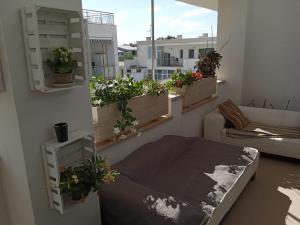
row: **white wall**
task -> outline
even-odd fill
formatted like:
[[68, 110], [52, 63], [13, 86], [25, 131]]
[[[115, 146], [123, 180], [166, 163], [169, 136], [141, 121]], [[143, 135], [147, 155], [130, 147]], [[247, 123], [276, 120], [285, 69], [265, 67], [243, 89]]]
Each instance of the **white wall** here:
[[243, 104], [249, 104], [253, 97], [257, 105], [263, 105], [264, 98], [268, 99], [268, 103], [272, 103], [276, 108], [283, 109], [285, 108], [289, 99], [292, 100], [289, 109], [293, 110], [300, 111], [300, 76], [299, 72], [300, 68], [300, 44], [299, 46], [300, 34], [299, 24], [300, 18], [300, 0], [249, 0], [247, 31], [247, 38], [245, 60], [245, 75], [243, 89]]
[[219, 0], [218, 30], [218, 50], [223, 46], [225, 46], [221, 52], [223, 56], [222, 65], [220, 70], [217, 74], [219, 79], [226, 80], [226, 84], [223, 97], [233, 99], [237, 103], [241, 103], [242, 93], [242, 89], [244, 69], [245, 44], [246, 42], [246, 32], [247, 14], [248, 0]]
[[[19, 11], [27, 3], [35, 3], [52, 7], [59, 7], [67, 9], [81, 10], [81, 4], [80, 0], [54, 0], [50, 1], [42, 0], [10, 0], [12, 1], [1, 1], [0, 16], [4, 23], [7, 48], [9, 49], [8, 54], [9, 63], [11, 74], [13, 93], [7, 96], [0, 94], [0, 98], [1, 105], [0, 110], [1, 136], [0, 134], [1, 152], [3, 143], [6, 151], [3, 158], [4, 164], [11, 163], [9, 167], [13, 166], [18, 174], [14, 174], [14, 170], [10, 171], [6, 170], [7, 179], [11, 179], [10, 175], [18, 177], [18, 182], [11, 181], [11, 191], [5, 193], [9, 200], [15, 202], [17, 201], [19, 205], [12, 205], [17, 208], [8, 208], [13, 219], [13, 225], [33, 225], [32, 216], [32, 210], [36, 225], [100, 225], [99, 208], [97, 197], [89, 198], [85, 204], [74, 207], [72, 211], [63, 216], [59, 215], [59, 213], [49, 208], [46, 185], [41, 154], [41, 144], [54, 138], [52, 126], [55, 123], [61, 121], [68, 121], [71, 130], [80, 129], [92, 131], [92, 121], [88, 85], [73, 90], [49, 94], [43, 94], [30, 91], [27, 76], [23, 39]], [[19, 195], [19, 193], [11, 193], [15, 189], [19, 189], [26, 193], [29, 184], [30, 194]], [[22, 161], [22, 153], [24, 154], [26, 170]], [[32, 206], [26, 200], [31, 197]], [[2, 105], [3, 101], [6, 107], [4, 112]]]
[[265, 99], [267, 99], [267, 108], [272, 104], [276, 108], [281, 109], [285, 108], [290, 98], [291, 100], [289, 110], [300, 111], [300, 91], [299, 87], [300, 79], [299, 73], [300, 57], [299, 58], [300, 47], [298, 44], [300, 37], [299, 23], [300, 17], [300, 2], [296, 0], [242, 0], [238, 1], [230, 0], [219, 0], [218, 46], [220, 47], [227, 43], [222, 53], [224, 57], [222, 63], [222, 67], [218, 74], [219, 78], [226, 80], [226, 96], [244, 105], [248, 105], [254, 98], [256, 106], [262, 106]]
[[[7, 213], [8, 213], [7, 209], [6, 198], [5, 200], [4, 195], [2, 187], [2, 183], [0, 183], [0, 225], [9, 225], [10, 223], [10, 221]], [[3, 182], [2, 179], [1, 182]], [[0, 178], [1, 180], [1, 176]]]
[[[1, 30], [0, 43], [1, 61], [3, 68], [6, 91], [0, 93], [0, 173], [0, 225], [17, 225], [21, 224], [28, 225], [33, 225], [34, 221], [29, 189], [23, 151], [19, 129], [13, 91], [12, 88], [12, 83], [7, 51], [9, 47], [7, 44], [10, 39], [6, 34], [10, 32], [10, 28], [15, 24], [11, 21], [6, 19], [4, 12], [12, 12], [11, 7], [0, 7], [0, 19], [3, 23], [3, 30]], [[16, 67], [15, 63], [12, 64]]]

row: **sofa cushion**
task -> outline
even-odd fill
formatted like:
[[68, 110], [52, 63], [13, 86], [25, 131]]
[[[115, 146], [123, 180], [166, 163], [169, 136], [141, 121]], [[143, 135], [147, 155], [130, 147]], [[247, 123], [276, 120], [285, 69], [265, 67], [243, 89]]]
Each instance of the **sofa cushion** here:
[[233, 129], [231, 128], [226, 130], [226, 134], [228, 137], [241, 138], [285, 138], [296, 139], [300, 139], [300, 128], [284, 127], [279, 127], [256, 123], [255, 123], [250, 122], [246, 127], [241, 130]]
[[224, 117], [226, 119], [233, 123], [234, 127], [239, 130], [240, 130], [246, 127], [249, 123], [248, 119], [246, 118], [242, 112], [231, 100], [228, 100], [223, 103], [219, 105], [218, 106], [220, 112]]

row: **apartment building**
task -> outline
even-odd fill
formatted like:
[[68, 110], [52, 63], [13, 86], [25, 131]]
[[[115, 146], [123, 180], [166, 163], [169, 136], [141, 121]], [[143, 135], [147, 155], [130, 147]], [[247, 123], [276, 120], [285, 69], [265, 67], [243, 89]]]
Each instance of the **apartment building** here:
[[103, 76], [107, 79], [113, 79], [119, 70], [118, 57], [117, 32], [117, 28], [114, 22], [114, 14], [109, 12], [105, 12], [90, 10], [83, 10], [83, 15], [86, 20], [88, 24], [88, 33], [90, 45], [89, 44], [90, 59], [89, 57], [91, 67], [92, 69], [91, 73], [98, 76], [99, 75]]
[[[180, 69], [183, 71], [193, 70], [196, 62], [198, 61], [199, 57], [203, 55], [208, 51], [213, 50], [217, 43], [217, 37], [208, 37], [207, 33], [203, 34], [203, 35], [196, 38], [185, 38], [181, 35], [179, 35], [175, 38], [169, 39], [160, 39], [155, 41], [156, 50], [155, 72], [157, 80], [161, 80], [168, 79], [171, 75], [176, 69]], [[137, 44], [138, 48], [137, 53], [137, 59], [139, 66], [143, 67], [147, 67], [150, 75], [152, 72], [152, 42], [150, 37], [145, 41], [138, 41]]]

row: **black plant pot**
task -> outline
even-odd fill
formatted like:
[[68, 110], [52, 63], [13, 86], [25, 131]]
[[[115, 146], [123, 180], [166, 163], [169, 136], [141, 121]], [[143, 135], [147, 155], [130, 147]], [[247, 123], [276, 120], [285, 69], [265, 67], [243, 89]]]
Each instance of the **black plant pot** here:
[[75, 202], [78, 202], [82, 200], [82, 193], [79, 191], [75, 192], [72, 192], [71, 196], [71, 200]]
[[55, 131], [57, 137], [57, 141], [60, 143], [62, 143], [68, 141], [68, 124], [66, 123], [59, 123], [54, 125]]

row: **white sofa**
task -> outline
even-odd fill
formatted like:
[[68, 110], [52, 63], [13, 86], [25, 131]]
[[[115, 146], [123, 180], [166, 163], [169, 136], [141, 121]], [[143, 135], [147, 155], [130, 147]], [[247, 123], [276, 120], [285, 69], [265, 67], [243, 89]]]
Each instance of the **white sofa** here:
[[[277, 155], [293, 158], [300, 159], [300, 139], [278, 138], [234, 138], [226, 136], [225, 119], [220, 113], [218, 109], [215, 110], [204, 117], [204, 134], [205, 138], [211, 140], [215, 141], [234, 145], [252, 147], [257, 149], [261, 152]], [[250, 122], [253, 122], [272, 126], [287, 127], [300, 127], [300, 112], [278, 110], [240, 106], [241, 111], [243, 112]]]

